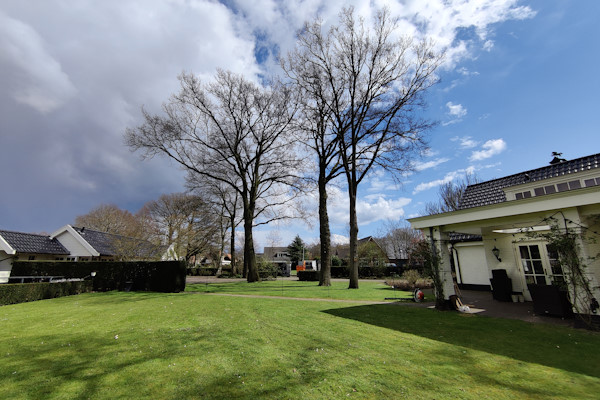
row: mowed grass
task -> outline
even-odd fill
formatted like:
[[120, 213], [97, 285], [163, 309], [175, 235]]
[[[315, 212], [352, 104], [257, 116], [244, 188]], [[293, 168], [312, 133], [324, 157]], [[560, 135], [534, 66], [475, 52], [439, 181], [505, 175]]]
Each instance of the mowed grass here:
[[0, 399], [120, 399], [141, 398], [164, 399], [227, 399], [231, 398], [312, 399], [358, 398], [363, 399], [593, 399], [600, 393], [600, 334], [566, 328], [389, 304], [368, 304], [220, 296], [190, 292], [175, 294], [110, 292], [89, 294], [0, 307]]
[[400, 298], [411, 299], [413, 293], [396, 290], [380, 281], [363, 280], [359, 282], [359, 290], [348, 290], [348, 281], [333, 281], [331, 286], [327, 287], [319, 286], [317, 282], [310, 282], [280, 279], [275, 281], [265, 281], [249, 284], [245, 281], [224, 283], [202, 283], [187, 285], [186, 291], [208, 293], [233, 294], [301, 298], [347, 300], [362, 301], [385, 301], [385, 298]]

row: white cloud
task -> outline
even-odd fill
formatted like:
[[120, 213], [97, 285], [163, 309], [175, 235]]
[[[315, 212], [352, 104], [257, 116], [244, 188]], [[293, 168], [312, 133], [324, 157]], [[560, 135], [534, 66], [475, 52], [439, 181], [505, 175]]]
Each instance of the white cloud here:
[[470, 161], [478, 161], [486, 159], [498, 154], [504, 151], [507, 147], [506, 142], [502, 139], [493, 139], [485, 142], [482, 146], [482, 150], [474, 151], [469, 158]]
[[425, 162], [415, 162], [414, 165], [414, 169], [417, 171], [421, 171], [435, 167], [450, 160], [449, 158], [439, 158], [437, 159]]
[[431, 181], [418, 184], [415, 188], [412, 193], [414, 195], [418, 193], [450, 182], [467, 174], [472, 174], [475, 172], [475, 168], [472, 166], [467, 167], [467, 168], [449, 172], [442, 178]]
[[474, 140], [469, 136], [465, 136], [463, 137], [454, 137], [449, 140], [454, 141], [459, 141], [460, 147], [463, 149], [468, 149], [476, 147], [478, 144], [478, 142]]
[[447, 114], [453, 117], [460, 118], [464, 117], [467, 113], [467, 110], [460, 104], [454, 104], [451, 102], [447, 102], [446, 105], [448, 107], [448, 111]]
[[349, 242], [349, 237], [347, 236], [342, 235], [338, 234], [332, 234], [331, 237], [331, 244], [334, 245], [341, 245], [348, 244]]
[[[372, 194], [357, 199], [357, 216], [359, 225], [367, 225], [377, 221], [392, 220], [396, 220], [404, 215], [404, 208], [412, 201], [408, 198], [387, 198], [388, 196], [384, 194]], [[347, 194], [342, 190], [332, 187], [329, 191], [328, 207], [332, 225], [343, 226], [348, 225], [349, 217], [349, 202]]]

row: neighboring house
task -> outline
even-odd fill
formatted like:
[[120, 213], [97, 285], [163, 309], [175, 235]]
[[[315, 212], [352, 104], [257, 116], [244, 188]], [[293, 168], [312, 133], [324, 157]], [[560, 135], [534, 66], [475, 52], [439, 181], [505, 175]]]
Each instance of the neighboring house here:
[[0, 230], [0, 283], [8, 282], [13, 261], [25, 261], [29, 260], [44, 261], [111, 261], [126, 254], [128, 259], [144, 260], [159, 259], [169, 259], [165, 246], [156, 246], [147, 241], [66, 225], [50, 235], [41, 235]]
[[73, 258], [70, 253], [60, 242], [45, 235], [41, 235], [0, 230], [0, 283], [4, 283], [8, 282], [13, 261], [42, 260], [67, 260], [71, 261]]
[[154, 259], [160, 259], [163, 254], [167, 252], [167, 248], [163, 246], [157, 246], [147, 241], [83, 228], [74, 227], [70, 225], [65, 225], [50, 235], [51, 239], [56, 238], [70, 253], [78, 261], [110, 261], [121, 256], [124, 256], [129, 259], [141, 260]]
[[[489, 181], [468, 186], [461, 201], [459, 210], [445, 213], [409, 219], [413, 228], [420, 230], [437, 245], [441, 255], [444, 284], [444, 293], [447, 300], [454, 291], [449, 251], [455, 251], [455, 268], [457, 282], [466, 285], [489, 287], [495, 270], [505, 270], [511, 281], [514, 302], [519, 299], [532, 300], [529, 284], [546, 285], [560, 282], [563, 278], [556, 255], [543, 239], [530, 234], [549, 232], [551, 224], [558, 223], [560, 227], [566, 226], [578, 232], [585, 231], [597, 237], [600, 230], [600, 153], [569, 161], [561, 160], [548, 166]], [[581, 257], [589, 261], [585, 270], [596, 299], [600, 299], [600, 262], [589, 258], [599, 253], [600, 245], [580, 240]], [[588, 305], [580, 303], [580, 309], [589, 309]]]
[[[380, 252], [382, 257], [384, 257], [386, 262], [390, 261], [389, 260], [387, 253], [377, 241], [374, 237], [368, 236], [357, 241], [357, 252], [363, 246], [372, 243]], [[348, 261], [350, 257], [350, 252], [349, 243], [344, 245], [339, 245], [335, 250], [335, 255], [341, 259]]]
[[288, 247], [264, 247], [264, 254], [263, 256], [266, 260], [274, 262], [292, 262], [289, 254]]

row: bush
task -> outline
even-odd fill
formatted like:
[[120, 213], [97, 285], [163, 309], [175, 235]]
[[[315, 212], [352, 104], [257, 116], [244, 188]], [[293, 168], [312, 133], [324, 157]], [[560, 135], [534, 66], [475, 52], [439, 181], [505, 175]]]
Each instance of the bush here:
[[14, 304], [33, 301], [60, 297], [78, 294], [92, 291], [92, 283], [90, 279], [85, 281], [77, 281], [53, 283], [46, 282], [42, 283], [4, 284], [0, 285], [0, 305]]
[[97, 272], [93, 280], [94, 290], [99, 291], [116, 290], [125, 290], [171, 292], [177, 292], [185, 290], [186, 267], [183, 261], [147, 261], [125, 262], [43, 262], [15, 261], [12, 266], [11, 276], [61, 276], [65, 278], [82, 278], [89, 277], [92, 271]]
[[307, 270], [303, 271], [298, 271], [297, 274], [299, 281], [319, 281], [320, 273], [320, 271], [310, 270]]
[[402, 275], [402, 279], [407, 281], [409, 284], [414, 286], [418, 280], [422, 278], [418, 271], [414, 269], [410, 269], [412, 270], [406, 270]]
[[277, 279], [279, 268], [278, 266], [272, 263], [261, 258], [257, 259], [257, 266], [260, 279], [264, 280]]

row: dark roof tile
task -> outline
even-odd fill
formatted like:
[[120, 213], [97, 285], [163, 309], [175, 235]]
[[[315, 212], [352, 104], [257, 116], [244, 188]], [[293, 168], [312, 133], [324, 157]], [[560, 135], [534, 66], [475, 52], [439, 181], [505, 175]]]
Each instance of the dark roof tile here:
[[46, 254], [69, 255], [69, 251], [63, 247], [59, 241], [55, 239], [50, 239], [49, 236], [10, 231], [0, 230], [0, 236], [14, 249], [19, 253]]
[[459, 208], [464, 209], [499, 203], [506, 201], [506, 197], [503, 189], [507, 187], [513, 186], [530, 182], [535, 182], [554, 177], [567, 175], [585, 170], [595, 169], [600, 167], [600, 154], [595, 154], [589, 156], [539, 168], [534, 170], [526, 171], [517, 174], [468, 186], [461, 200]]

